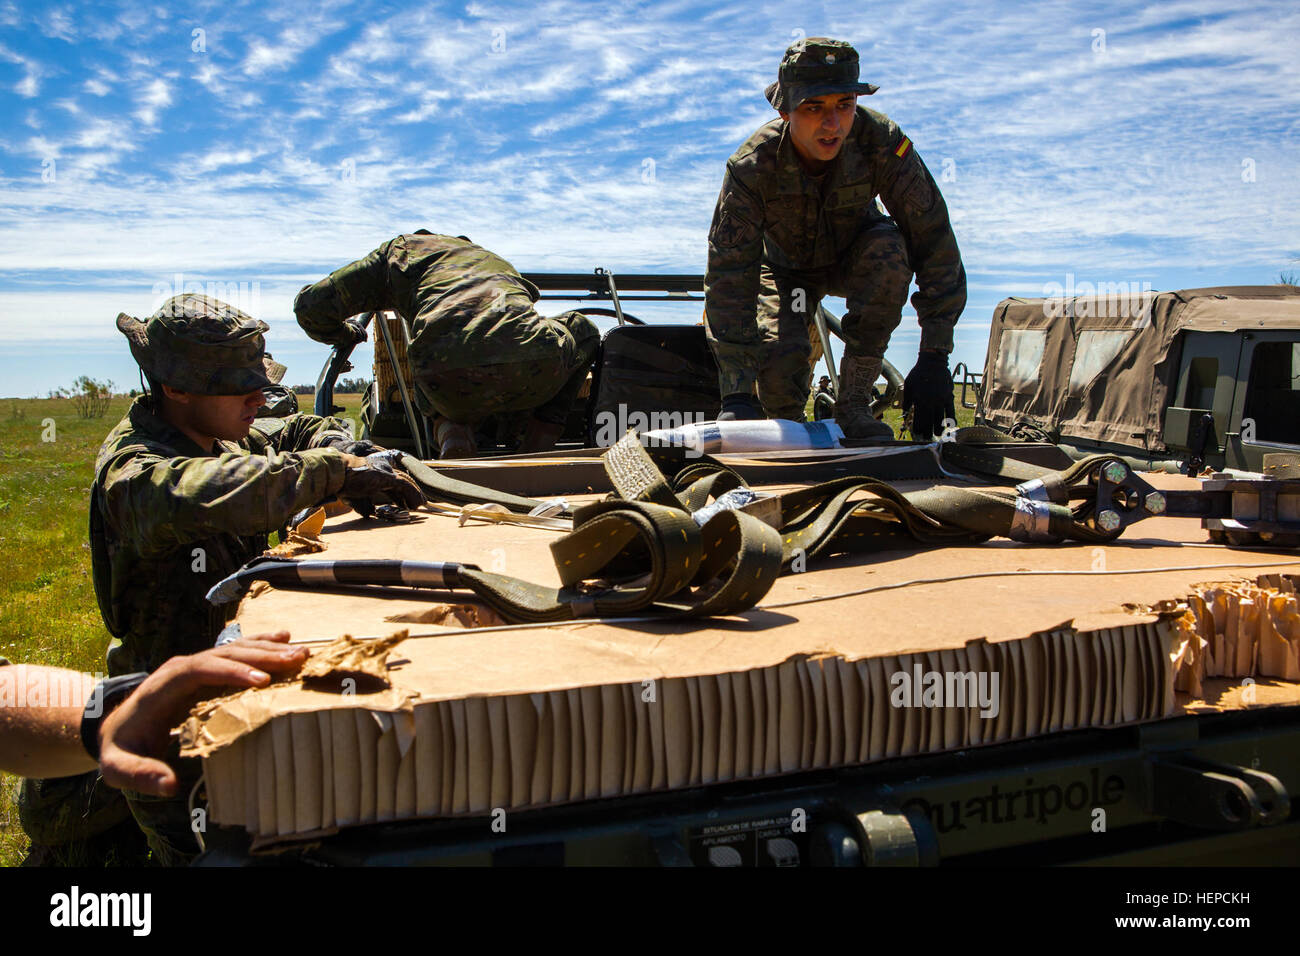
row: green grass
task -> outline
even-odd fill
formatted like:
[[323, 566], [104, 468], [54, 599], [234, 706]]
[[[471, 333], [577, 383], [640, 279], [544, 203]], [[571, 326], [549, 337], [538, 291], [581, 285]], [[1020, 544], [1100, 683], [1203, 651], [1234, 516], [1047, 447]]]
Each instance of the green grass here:
[[[115, 397], [103, 419], [80, 420], [70, 399], [0, 399], [0, 564], [0, 655], [12, 661], [44, 664], [101, 673], [110, 638], [101, 621], [93, 592], [87, 536], [88, 501], [95, 456], [104, 437], [124, 414], [131, 400]], [[27, 840], [18, 823], [15, 801], [19, 778], [0, 773], [0, 865], [16, 865], [27, 852]], [[353, 418], [359, 431], [360, 394], [336, 395], [336, 402], [346, 409], [339, 417]], [[902, 411], [890, 408], [884, 418], [898, 433]], [[958, 407], [959, 425], [970, 425], [974, 413]], [[311, 411], [311, 396], [298, 397], [303, 410]]]

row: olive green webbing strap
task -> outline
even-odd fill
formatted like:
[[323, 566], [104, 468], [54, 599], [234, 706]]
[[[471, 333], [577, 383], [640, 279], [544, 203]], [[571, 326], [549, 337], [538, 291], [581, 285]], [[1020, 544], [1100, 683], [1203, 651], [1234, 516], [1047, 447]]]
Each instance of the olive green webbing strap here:
[[[624, 616], [653, 609], [688, 617], [745, 611], [763, 598], [783, 569], [800, 557], [847, 550], [980, 541], [992, 535], [1012, 536], [1026, 500], [1017, 494], [947, 486], [904, 493], [877, 479], [847, 477], [776, 496], [775, 514], [770, 500], [749, 502], [765, 508], [775, 526], [746, 511], [722, 506], [719, 500], [732, 491], [748, 492], [738, 474], [710, 458], [685, 459], [686, 448], [647, 449], [630, 433], [603, 457], [611, 481], [622, 497], [582, 506], [574, 515], [574, 529], [550, 544], [562, 587], [550, 587], [460, 564], [424, 580], [410, 562], [406, 574], [393, 570], [391, 561], [349, 562], [345, 578], [324, 569], [326, 561], [300, 575], [269, 562], [249, 566], [212, 590], [230, 599], [266, 568], [280, 587], [368, 584], [466, 588], [513, 623], [551, 622], [590, 617]], [[1038, 502], [1054, 536], [1093, 540], [1099, 533], [1086, 528], [1069, 507], [1070, 496], [1085, 497], [1074, 487], [1103, 457], [1056, 474], [1038, 468], [1052, 501]], [[491, 500], [479, 486], [448, 479], [411, 458], [409, 465], [434, 498], [473, 502]], [[499, 503], [530, 510], [540, 501], [498, 494]], [[663, 464], [672, 469], [673, 479], [664, 478]], [[587, 584], [600, 577], [607, 583]]]
[[[906, 540], [932, 545], [978, 541], [993, 536], [1017, 537], [1016, 529], [1026, 504], [1019, 493], [947, 485], [903, 493], [878, 478], [845, 477], [778, 495], [784, 562], [789, 563], [796, 555], [810, 556], [829, 549], [834, 551], [891, 548]], [[694, 511], [744, 482], [734, 471], [706, 456], [685, 464], [689, 449], [644, 447], [630, 434], [605, 455], [605, 467], [618, 494]], [[1090, 491], [1084, 480], [1107, 458], [1099, 455], [1076, 463], [1059, 473], [983, 449], [943, 442], [941, 448], [959, 448], [952, 461], [1002, 480], [1037, 480], [1044, 489], [1039, 540], [1070, 538], [1087, 541], [1108, 540], [1108, 536], [1086, 525], [1087, 508], [1075, 513], [1070, 508], [1071, 497], [1088, 500]], [[669, 481], [659, 469], [681, 467]]]
[[[687, 512], [647, 502], [605, 501], [586, 506], [575, 514], [575, 530], [552, 543], [551, 548], [563, 586], [557, 589], [474, 569], [463, 569], [459, 577], [484, 601], [512, 622], [560, 621], [588, 617], [617, 617], [654, 609], [686, 617], [735, 613], [749, 608], [766, 594], [781, 570], [780, 540], [775, 530], [748, 515], [722, 511], [700, 528]], [[635, 567], [634, 575], [626, 583], [590, 588], [582, 583], [599, 576], [624, 577]], [[709, 585], [692, 593], [691, 585]]]
[[[622, 483], [613, 485], [620, 496], [630, 500], [645, 499], [671, 506], [671, 490], [663, 474], [672, 474], [679, 477], [693, 468], [720, 469], [736, 474], [710, 458], [689, 464], [685, 459], [686, 449], [676, 448], [652, 449], [648, 455], [636, 460], [619, 451], [621, 441], [605, 453], [606, 469], [612, 480], [617, 474]], [[430, 500], [459, 505], [497, 503], [516, 513], [528, 513], [544, 503], [540, 500], [517, 495], [453, 478], [410, 455], [402, 457], [402, 467], [421, 488]], [[939, 445], [940, 462], [944, 467], [965, 472], [998, 483], [1013, 484], [1054, 474], [1053, 470], [1024, 462], [977, 446], [945, 441]], [[653, 474], [645, 471], [647, 462], [655, 469]], [[615, 458], [613, 471], [609, 467], [611, 454]], [[744, 482], [736, 475], [737, 486]]]
[[[776, 496], [783, 563], [790, 564], [797, 556], [812, 556], [834, 545], [836, 550], [897, 547], [901, 542], [936, 544], [978, 540], [998, 531], [982, 530], [974, 531], [951, 519], [958, 509], [944, 506], [944, 501], [930, 502], [934, 515], [913, 503], [909, 496], [877, 478], [845, 477]], [[603, 460], [611, 482], [619, 495], [695, 512], [727, 492], [744, 486], [740, 475], [707, 456], [685, 464], [686, 449], [645, 447], [631, 434], [610, 449]], [[1000, 506], [1006, 517], [1002, 533], [1009, 527], [1014, 510], [1013, 499], [1004, 497], [979, 501], [991, 507]], [[659, 468], [680, 466], [670, 481]], [[836, 541], [837, 537], [876, 540], [872, 541]], [[862, 492], [872, 496], [862, 501]]]
[[516, 495], [448, 477], [411, 455], [403, 455], [402, 468], [416, 483], [430, 500], [460, 505], [490, 503], [501, 504], [513, 512], [526, 514], [544, 504], [539, 500]]
[[977, 445], [946, 441], [939, 443], [938, 452], [941, 465], [947, 470], [964, 472], [994, 483], [1015, 484], [1054, 473], [1052, 469], [1026, 462]]
[[[286, 589], [369, 586], [469, 590], [512, 623], [555, 622], [585, 617], [623, 616], [651, 609], [683, 616], [730, 614], [748, 609], [766, 594], [781, 571], [781, 540], [776, 530], [748, 514], [720, 510], [700, 526], [687, 511], [651, 503], [610, 500], [586, 506], [575, 514], [575, 530], [552, 543], [552, 552], [563, 586], [554, 588], [460, 564], [433, 564], [387, 560], [317, 561], [257, 559], [218, 584], [207, 595], [215, 605], [237, 600], [255, 580]], [[583, 582], [603, 576], [621, 583], [587, 587]]]

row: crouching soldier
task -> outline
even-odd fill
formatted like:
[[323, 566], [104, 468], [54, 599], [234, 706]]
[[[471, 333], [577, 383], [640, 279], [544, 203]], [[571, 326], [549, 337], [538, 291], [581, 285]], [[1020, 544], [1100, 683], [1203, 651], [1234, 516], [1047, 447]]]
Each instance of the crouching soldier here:
[[[843, 319], [845, 347], [834, 416], [848, 438], [888, 440], [892, 429], [871, 415], [871, 391], [915, 273], [919, 290], [912, 298], [921, 328], [919, 358], [905, 384], [903, 406], [913, 413], [912, 434], [927, 439], [954, 410], [949, 362], [954, 326], [966, 303], [966, 277], [944, 200], [909, 138], [888, 117], [858, 105], [857, 96], [874, 94], [876, 87], [859, 81], [858, 54], [848, 43], [822, 38], [806, 38], [789, 47], [766, 97], [780, 115], [754, 133], [729, 159], [710, 232], [706, 296], [707, 331], [720, 371], [723, 420], [769, 417], [803, 420], [815, 355], [808, 327], [824, 295], [844, 295], [848, 309]], [[884, 200], [891, 217], [877, 209], [877, 196]]]
[[[369, 443], [356, 443], [345, 423], [298, 413], [282, 420], [256, 418], [266, 401], [262, 389], [279, 381], [285, 369], [265, 356], [263, 334], [268, 326], [219, 301], [204, 296], [188, 295], [173, 297], [145, 321], [122, 314], [116, 320], [149, 387], [102, 443], [89, 504], [93, 583], [107, 630], [121, 642], [108, 651], [109, 675], [151, 671], [171, 657], [211, 648], [233, 610], [211, 606], [204, 596], [213, 585], [268, 548], [268, 534], [284, 529], [294, 513], [336, 496], [356, 504], [389, 499], [411, 509], [425, 500], [418, 486], [381, 457], [361, 458]], [[197, 850], [186, 807], [185, 771], [178, 800], [125, 792], [130, 811], [147, 835], [156, 863], [185, 863]], [[84, 789], [103, 794], [91, 775]], [[29, 781], [26, 789], [40, 791], [45, 781]]]
[[436, 413], [435, 432], [440, 458], [467, 457], [476, 453], [474, 426], [489, 415], [508, 412], [532, 412], [520, 451], [538, 453], [554, 446], [583, 383], [599, 341], [598, 328], [580, 312], [570, 312], [551, 319], [534, 311], [538, 290], [503, 259], [461, 237], [438, 236], [423, 230], [394, 238], [367, 255], [299, 291], [294, 308], [299, 325], [316, 341], [333, 345], [363, 341], [365, 333], [346, 319], [366, 312], [395, 311], [410, 325], [411, 341], [408, 353], [421, 404]]

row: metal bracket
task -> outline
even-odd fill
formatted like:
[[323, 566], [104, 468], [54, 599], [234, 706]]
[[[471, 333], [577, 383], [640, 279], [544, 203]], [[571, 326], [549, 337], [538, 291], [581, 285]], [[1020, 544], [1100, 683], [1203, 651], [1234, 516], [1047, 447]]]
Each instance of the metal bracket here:
[[834, 394], [838, 397], [840, 393], [838, 372], [831, 347], [831, 338], [826, 317], [827, 313], [824, 306], [819, 304], [814, 313], [814, 324], [821, 344], [826, 365]]
[[1214, 830], [1233, 831], [1280, 824], [1290, 815], [1290, 801], [1284, 785], [1274, 776], [1260, 771], [1205, 760], [1186, 754], [1150, 756], [1146, 765], [1147, 795], [1147, 812], [1191, 826]]
[[596, 275], [602, 276], [606, 277], [609, 294], [613, 305], [618, 323], [621, 327], [627, 324], [623, 314], [613, 273], [598, 266], [594, 271]]
[[[953, 369], [952, 376], [955, 382], [960, 381], [961, 386], [960, 401], [961, 407], [975, 410], [977, 418], [982, 417], [982, 373], [975, 373], [971, 371], [965, 362], [959, 362]], [[975, 401], [967, 402], [967, 390], [969, 386], [975, 396]]]
[[1220, 473], [1202, 481], [1200, 489], [1195, 491], [1159, 491], [1138, 476], [1119, 458], [1102, 463], [1096, 474], [1095, 508], [1092, 519], [1096, 528], [1113, 538], [1118, 536], [1130, 525], [1151, 516], [1188, 517], [1200, 518], [1212, 541], [1241, 545], [1259, 543], [1290, 547], [1300, 544], [1300, 480], [1259, 477], [1242, 478]]
[[928, 819], [918, 813], [906, 813], [893, 808], [871, 810], [855, 815], [861, 829], [859, 841], [863, 849], [863, 857], [867, 866], [937, 866], [939, 861], [939, 850], [936, 836]]
[[387, 322], [382, 313], [378, 313], [375, 320], [381, 333], [398, 386], [411, 435], [416, 446], [417, 456], [422, 460], [428, 460], [429, 457], [424, 439], [424, 433], [414, 409], [390, 333]]
[[1217, 473], [1201, 483], [1204, 492], [1217, 492], [1230, 498], [1230, 513], [1204, 517], [1201, 524], [1210, 532], [1211, 540], [1221, 537], [1233, 544], [1243, 545], [1257, 542], [1290, 546], [1300, 543], [1300, 480], [1271, 478], [1235, 478], [1227, 474]]

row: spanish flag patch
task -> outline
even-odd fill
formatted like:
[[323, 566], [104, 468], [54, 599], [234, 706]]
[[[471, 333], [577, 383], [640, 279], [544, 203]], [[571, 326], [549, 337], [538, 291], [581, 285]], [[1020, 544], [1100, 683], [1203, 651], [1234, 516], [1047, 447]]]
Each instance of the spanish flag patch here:
[[905, 157], [910, 150], [912, 145], [911, 141], [908, 137], [904, 136], [901, 142], [895, 151], [896, 157], [901, 159]]

